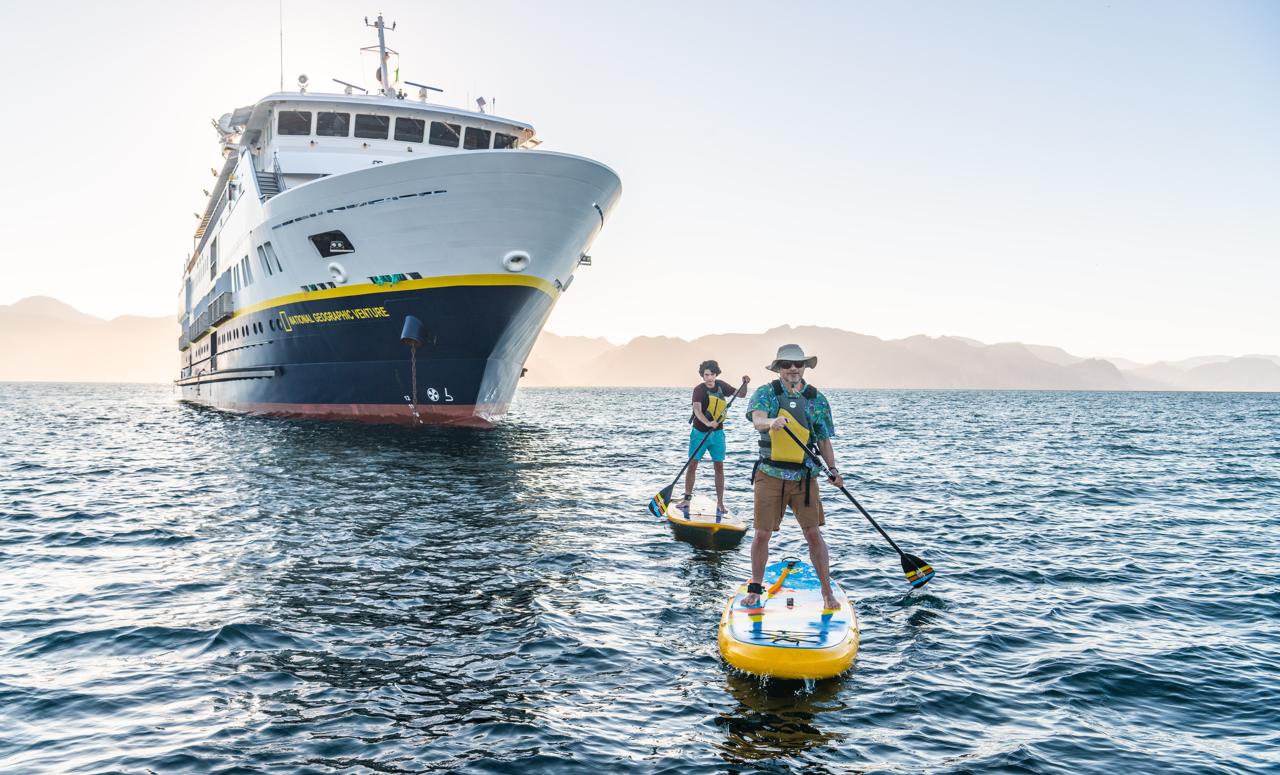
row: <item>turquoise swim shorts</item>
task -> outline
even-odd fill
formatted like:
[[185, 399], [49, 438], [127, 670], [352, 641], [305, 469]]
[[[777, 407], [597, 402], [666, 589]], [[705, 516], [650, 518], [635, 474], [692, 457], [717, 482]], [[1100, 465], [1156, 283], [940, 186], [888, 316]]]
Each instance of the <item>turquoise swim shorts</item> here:
[[696, 428], [691, 428], [690, 438], [688, 450], [688, 457], [693, 457], [698, 446], [702, 444], [701, 449], [697, 451], [697, 460], [701, 460], [709, 450], [713, 462], [724, 462], [726, 454], [726, 443], [724, 429], [716, 429], [710, 433], [710, 438], [702, 445], [703, 440], [708, 434]]

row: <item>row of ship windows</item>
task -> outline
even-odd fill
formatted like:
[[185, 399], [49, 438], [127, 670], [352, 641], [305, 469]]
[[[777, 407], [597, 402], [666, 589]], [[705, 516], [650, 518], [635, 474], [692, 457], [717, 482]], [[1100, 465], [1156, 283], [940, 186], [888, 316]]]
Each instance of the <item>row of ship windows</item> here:
[[[395, 117], [393, 134], [391, 116], [355, 113], [354, 130], [352, 134], [352, 114], [341, 112], [316, 112], [315, 117], [315, 135], [326, 137], [350, 137], [385, 140], [390, 137], [396, 141], [422, 143], [425, 137], [429, 144], [454, 148], [461, 146], [465, 150], [494, 149], [514, 149], [519, 141], [517, 136], [468, 126], [464, 128], [461, 124], [438, 121], [430, 121], [429, 133], [426, 120], [399, 116]], [[277, 129], [278, 135], [297, 136], [310, 136], [312, 132], [312, 111], [279, 111]]]
[[260, 323], [254, 323], [225, 331], [217, 334], [219, 347], [221, 346], [248, 336], [251, 333], [262, 333], [262, 327]]
[[[253, 334], [261, 334], [266, 332], [268, 327], [273, 331], [284, 331], [284, 324], [278, 320], [269, 318], [266, 325], [260, 322], [253, 323], [224, 331], [216, 334], [217, 342], [220, 347]], [[208, 343], [204, 343], [194, 354], [198, 356], [208, 351]]]
[[[270, 242], [266, 242], [255, 248], [262, 266], [268, 276], [283, 271], [279, 258]], [[245, 255], [233, 268], [233, 290], [238, 290], [253, 283], [254, 279], [249, 256]], [[216, 263], [213, 268], [216, 270]]]

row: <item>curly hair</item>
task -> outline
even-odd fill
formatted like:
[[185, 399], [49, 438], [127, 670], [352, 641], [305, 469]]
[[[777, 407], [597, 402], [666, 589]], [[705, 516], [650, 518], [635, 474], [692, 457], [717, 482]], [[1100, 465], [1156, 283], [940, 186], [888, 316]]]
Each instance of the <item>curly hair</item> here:
[[705, 371], [710, 370], [717, 376], [722, 373], [717, 361], [713, 360], [706, 360], [701, 363], [698, 368], [698, 373], [700, 377]]

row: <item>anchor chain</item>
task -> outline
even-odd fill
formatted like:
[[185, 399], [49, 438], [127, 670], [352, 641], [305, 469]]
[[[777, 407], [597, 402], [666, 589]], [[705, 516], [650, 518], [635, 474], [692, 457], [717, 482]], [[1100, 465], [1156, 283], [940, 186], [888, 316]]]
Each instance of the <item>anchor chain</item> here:
[[410, 343], [411, 359], [411, 395], [404, 396], [416, 424], [422, 424], [423, 422], [417, 407], [418, 400], [416, 373], [416, 355], [417, 345]]

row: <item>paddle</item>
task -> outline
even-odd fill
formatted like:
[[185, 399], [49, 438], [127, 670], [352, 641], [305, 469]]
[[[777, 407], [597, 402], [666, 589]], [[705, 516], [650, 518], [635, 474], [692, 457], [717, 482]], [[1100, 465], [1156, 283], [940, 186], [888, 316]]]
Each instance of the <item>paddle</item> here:
[[[689, 464], [695, 460], [715, 429], [705, 433], [704, 437], [670, 485], [664, 488], [651, 499], [648, 505], [649, 510], [658, 518], [664, 518], [666, 508], [670, 501], [675, 486], [688, 468]], [[717, 421], [722, 422], [728, 415], [728, 411], [742, 388], [740, 387], [730, 398], [726, 405], [723, 413]], [[748, 383], [744, 379], [743, 386]]]
[[[913, 588], [921, 587], [933, 577], [934, 573], [933, 567], [920, 558], [903, 551], [845, 487], [839, 486], [840, 491], [850, 500], [871, 524], [888, 542], [899, 555], [906, 578]], [[817, 455], [792, 432], [785, 424], [783, 429], [825, 473], [830, 481], [834, 477], [821, 458]]]

